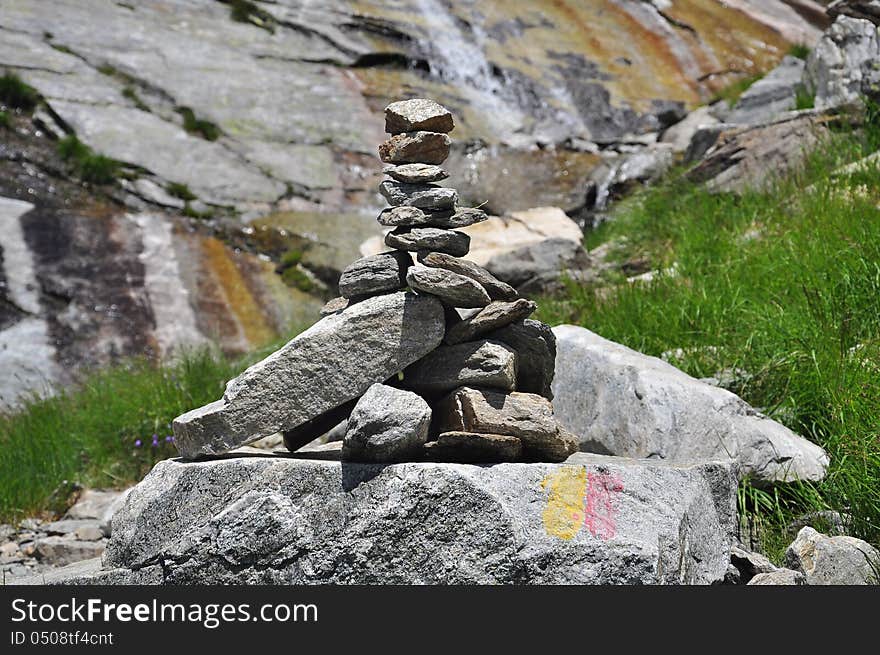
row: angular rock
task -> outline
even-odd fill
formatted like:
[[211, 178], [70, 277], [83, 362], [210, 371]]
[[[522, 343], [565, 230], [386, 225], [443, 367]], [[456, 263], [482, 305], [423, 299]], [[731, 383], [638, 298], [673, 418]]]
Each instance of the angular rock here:
[[339, 281], [339, 290], [341, 295], [347, 299], [379, 294], [398, 290], [406, 286], [406, 277], [407, 271], [413, 263], [412, 258], [408, 253], [398, 250], [362, 258], [354, 262], [343, 271]]
[[457, 257], [462, 257], [468, 253], [470, 241], [470, 237], [461, 232], [429, 227], [404, 231], [400, 228], [387, 234], [385, 238], [386, 245], [393, 248], [410, 251], [427, 250], [439, 251]]
[[324, 318], [265, 359], [249, 368], [229, 384], [220, 400], [180, 416], [173, 423], [176, 446], [185, 458], [224, 452], [273, 433], [292, 429], [361, 395], [374, 383], [383, 381], [437, 347], [441, 341], [445, 326], [443, 305], [436, 298], [405, 293], [395, 293], [366, 299], [338, 313]]
[[803, 574], [799, 572], [783, 568], [772, 572], [764, 573], [760, 573], [756, 575], [746, 583], [747, 585], [760, 586], [779, 586], [802, 585], [806, 584], [805, 578]]
[[415, 207], [407, 206], [400, 206], [383, 209], [376, 220], [383, 226], [396, 227], [411, 227], [428, 226], [429, 217], [427, 213]]
[[758, 553], [754, 553], [734, 545], [731, 549], [730, 553], [731, 563], [737, 570], [740, 584], [748, 584], [756, 575], [771, 573], [775, 572], [779, 570], [769, 559]]
[[739, 99], [725, 120], [730, 123], [753, 124], [770, 121], [785, 112], [795, 108], [797, 92], [800, 86], [805, 64], [804, 60], [788, 54], [779, 65], [748, 88]]
[[404, 372], [403, 385], [421, 394], [437, 394], [444, 393], [463, 386], [478, 386], [512, 391], [516, 388], [517, 372], [517, 357], [513, 349], [500, 343], [488, 341], [479, 341], [450, 346], [441, 346], [417, 362], [406, 368]]
[[438, 297], [451, 307], [472, 308], [484, 307], [492, 301], [483, 287], [472, 279], [444, 269], [426, 268], [411, 268], [407, 274], [406, 281], [412, 289], [423, 293], [432, 294]]
[[511, 301], [518, 298], [518, 294], [514, 288], [499, 280], [485, 269], [470, 261], [435, 252], [419, 252], [418, 261], [426, 266], [443, 269], [472, 279], [485, 289], [489, 296], [493, 300]]
[[821, 448], [758, 412], [731, 392], [701, 382], [659, 359], [647, 356], [605, 339], [581, 327], [564, 325], [553, 328], [557, 345], [556, 372], [553, 387], [556, 416], [561, 423], [579, 436], [582, 450], [639, 458], [649, 457], [678, 462], [694, 462], [730, 458], [738, 462], [741, 475], [759, 483], [823, 479], [828, 466], [828, 456]]
[[488, 216], [483, 210], [475, 208], [464, 207], [460, 207], [452, 211], [447, 211], [431, 212], [427, 218], [427, 225], [434, 227], [449, 229], [456, 229], [471, 226], [487, 220]]
[[337, 313], [347, 308], [350, 303], [350, 299], [343, 297], [338, 297], [330, 300], [321, 308], [320, 313], [323, 316]]
[[505, 393], [484, 389], [464, 387], [453, 392], [436, 404], [434, 412], [435, 420], [434, 429], [438, 432], [473, 432], [514, 436], [522, 440], [525, 456], [538, 461], [562, 461], [578, 450], [576, 437], [568, 433], [555, 420], [551, 403], [542, 396], [519, 392]]
[[552, 383], [554, 378], [556, 353], [556, 339], [550, 327], [544, 323], [536, 320], [527, 319], [522, 322], [516, 322], [487, 334], [486, 338], [504, 343], [514, 349], [517, 355], [517, 371], [516, 388], [520, 391], [542, 395], [549, 400], [553, 400]]
[[464, 463], [480, 463], [513, 462], [518, 460], [522, 453], [522, 443], [518, 438], [505, 435], [482, 434], [465, 432], [447, 432], [439, 435], [436, 441], [432, 441], [425, 444], [426, 456], [431, 460]]
[[415, 163], [395, 166], [387, 166], [383, 172], [399, 182], [406, 183], [430, 183], [440, 181], [448, 178], [449, 174], [446, 170], [438, 166], [426, 164]]
[[512, 323], [526, 319], [537, 309], [536, 302], [521, 298], [512, 302], [493, 301], [475, 315], [450, 326], [447, 331], [444, 341], [449, 344], [454, 344], [473, 340], [481, 336]]
[[795, 540], [786, 550], [785, 562], [788, 567], [804, 574], [807, 585], [880, 585], [880, 552], [865, 541], [849, 536], [826, 536], [809, 527], [805, 527], [800, 530]]
[[100, 556], [105, 551], [105, 541], [82, 541], [69, 537], [51, 536], [37, 540], [35, 549], [37, 558], [43, 562], [58, 566], [62, 566], [76, 562]]
[[385, 180], [379, 186], [380, 192], [391, 206], [411, 206], [426, 210], [445, 210], [453, 207], [458, 200], [458, 194], [455, 189], [428, 184], [411, 184]]
[[671, 144], [673, 148], [673, 152], [680, 153], [684, 153], [688, 148], [694, 136], [700, 128], [713, 125], [719, 122], [711, 113], [709, 107], [704, 106], [696, 109], [690, 113], [681, 121], [665, 130], [660, 140], [663, 143], [667, 143]]
[[381, 225], [393, 227], [431, 227], [447, 229], [453, 229], [470, 226], [488, 219], [487, 214], [481, 210], [469, 208], [459, 208], [453, 211], [426, 212], [415, 207], [407, 206], [400, 206], [385, 209], [381, 212], [377, 219]]
[[343, 461], [390, 462], [405, 461], [409, 459], [419, 459], [428, 436], [432, 414], [431, 409], [421, 397], [414, 393], [380, 384], [373, 384], [356, 404], [350, 416], [342, 446], [342, 457]]
[[833, 19], [843, 15], [870, 21], [876, 25], [880, 26], [880, 1], [876, 0], [834, 0], [827, 8], [828, 15]]
[[452, 114], [443, 106], [430, 99], [417, 98], [391, 103], [385, 109], [385, 132], [392, 134], [422, 130], [447, 133], [454, 129], [454, 122]]
[[114, 522], [114, 533], [105, 556], [105, 570], [142, 570], [161, 560], [166, 584], [295, 584], [299, 583], [426, 584], [711, 584], [724, 578], [735, 520], [735, 477], [725, 464], [684, 467], [577, 453], [563, 464], [507, 463], [489, 467], [444, 463], [358, 464], [288, 458], [226, 458], [194, 463], [164, 460], [140, 484]]
[[439, 165], [443, 163], [449, 156], [451, 141], [446, 134], [424, 131], [417, 131], [401, 134], [397, 134], [384, 142], [379, 147], [380, 158], [383, 162], [397, 164], [420, 163]]
[[880, 63], [880, 28], [868, 20], [841, 15], [823, 35], [808, 56], [803, 78], [806, 88], [815, 94], [814, 106], [818, 109], [834, 108], [861, 101], [861, 97], [874, 95], [877, 91], [870, 88]]

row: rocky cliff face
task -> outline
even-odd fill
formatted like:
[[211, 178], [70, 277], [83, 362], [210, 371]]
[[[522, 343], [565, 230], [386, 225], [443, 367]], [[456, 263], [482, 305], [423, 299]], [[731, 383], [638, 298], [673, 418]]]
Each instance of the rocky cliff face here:
[[[773, 67], [792, 43], [814, 43], [827, 20], [818, 4], [808, 1], [621, 0], [516, 2], [463, 0], [217, 2], [209, 0], [94, 1], [58, 0], [51, 3], [0, 0], [0, 68], [14, 72], [38, 91], [47, 103], [32, 117], [18, 114], [0, 142], [0, 258], [0, 368], [4, 369], [0, 405], [11, 403], [21, 392], [68, 379], [78, 367], [133, 353], [166, 353], [176, 345], [218, 340], [227, 350], [242, 350], [316, 316], [318, 303], [302, 290], [334, 286], [342, 265], [357, 257], [359, 244], [375, 233], [373, 217], [383, 202], [374, 192], [380, 171], [373, 145], [382, 140], [381, 110], [390, 100], [414, 96], [434, 97], [461, 118], [450, 170], [463, 171], [449, 183], [462, 191], [462, 201], [500, 214], [537, 206], [557, 205], [574, 216], [591, 201], [590, 178], [598, 166], [638, 143], [648, 142], [730, 80]], [[121, 181], [101, 190], [73, 182], [55, 152], [54, 139], [73, 133], [95, 151], [123, 163]], [[276, 271], [290, 269], [284, 285]]]

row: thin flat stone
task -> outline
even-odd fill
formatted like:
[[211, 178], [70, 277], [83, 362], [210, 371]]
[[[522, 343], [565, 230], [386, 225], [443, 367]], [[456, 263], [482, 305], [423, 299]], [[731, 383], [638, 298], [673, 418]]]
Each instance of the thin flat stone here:
[[405, 388], [413, 390], [421, 394], [441, 394], [463, 386], [477, 386], [511, 391], [516, 388], [517, 368], [517, 358], [514, 349], [498, 342], [480, 341], [448, 346], [442, 346], [405, 369], [402, 384]]
[[449, 327], [444, 340], [447, 344], [454, 344], [472, 340], [512, 323], [526, 319], [537, 309], [536, 302], [521, 298], [512, 302], [494, 301], [473, 316]]
[[420, 163], [440, 165], [449, 157], [451, 139], [445, 134], [423, 131], [417, 131], [401, 134], [396, 134], [379, 146], [379, 155], [382, 162], [397, 164]]
[[483, 434], [467, 432], [447, 432], [439, 435], [436, 441], [432, 441], [425, 444], [426, 458], [435, 461], [441, 461], [461, 463], [482, 463], [511, 462], [518, 461], [522, 454], [522, 442], [518, 438], [507, 435]]
[[440, 298], [443, 302], [452, 307], [471, 308], [485, 307], [491, 300], [485, 289], [481, 285], [470, 278], [443, 269], [421, 268], [411, 268], [407, 274], [406, 281], [411, 288], [420, 292], [434, 295]]
[[456, 231], [429, 227], [427, 228], [414, 228], [410, 230], [399, 228], [387, 234], [385, 238], [385, 244], [392, 248], [409, 251], [428, 250], [442, 252], [453, 256], [462, 257], [468, 253], [470, 245], [470, 238], [467, 234]]
[[385, 208], [378, 216], [377, 220], [382, 226], [397, 227], [410, 227], [429, 226], [429, 215], [425, 212], [415, 207], [407, 206]]
[[406, 286], [406, 277], [407, 271], [413, 263], [410, 255], [406, 252], [396, 250], [391, 252], [365, 257], [355, 261], [344, 270], [339, 281], [339, 291], [342, 296], [348, 299], [396, 291]]
[[449, 178], [449, 173], [439, 166], [419, 163], [413, 164], [405, 164], [397, 166], [389, 166], [385, 167], [384, 172], [395, 180], [405, 183], [427, 183], [436, 182]]
[[513, 287], [499, 280], [488, 271], [480, 266], [470, 261], [450, 256], [446, 254], [433, 252], [420, 252], [417, 259], [426, 266], [443, 269], [468, 277], [481, 285], [487, 292], [492, 300], [512, 301], [520, 296]]
[[454, 229], [466, 227], [482, 222], [488, 219], [488, 215], [482, 210], [475, 208], [463, 208], [459, 207], [452, 211], [441, 211], [428, 214], [426, 224], [430, 226], [450, 229]]
[[392, 134], [422, 130], [446, 133], [454, 130], [454, 121], [451, 112], [433, 100], [420, 98], [391, 103], [385, 109], [385, 132]]
[[428, 184], [408, 184], [387, 180], [380, 184], [379, 191], [391, 206], [412, 206], [427, 210], [443, 210], [452, 209], [458, 200], [458, 194], [455, 189]]

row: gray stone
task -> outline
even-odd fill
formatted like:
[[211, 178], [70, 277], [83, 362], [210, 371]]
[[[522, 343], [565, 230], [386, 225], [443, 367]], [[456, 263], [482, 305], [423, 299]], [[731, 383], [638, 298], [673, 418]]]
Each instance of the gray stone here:
[[466, 227], [488, 220], [488, 215], [481, 210], [469, 208], [459, 208], [453, 211], [426, 212], [415, 207], [401, 206], [383, 209], [377, 220], [382, 225], [392, 227], [431, 227], [447, 229], [453, 229]]
[[522, 443], [518, 438], [506, 435], [498, 435], [463, 432], [447, 432], [439, 435], [436, 441], [432, 441], [425, 444], [426, 457], [434, 461], [443, 461], [465, 463], [480, 463], [513, 462], [520, 459], [522, 452]]
[[464, 257], [469, 251], [470, 237], [462, 232], [429, 227], [404, 231], [400, 228], [387, 234], [384, 240], [387, 246], [397, 249], [410, 251], [427, 250], [437, 251], [458, 257]]
[[422, 130], [447, 133], [454, 129], [453, 115], [444, 107], [432, 100], [420, 98], [390, 103], [385, 109], [385, 132], [392, 134]]
[[492, 301], [485, 289], [478, 283], [472, 279], [444, 269], [428, 268], [411, 268], [407, 274], [406, 280], [411, 288], [422, 293], [433, 294], [452, 307], [471, 308], [485, 307]]
[[249, 368], [229, 384], [220, 400], [180, 416], [173, 423], [176, 445], [185, 458], [224, 452], [277, 432], [292, 429], [361, 395], [374, 383], [383, 381], [434, 349], [441, 341], [445, 324], [442, 304], [436, 298], [403, 293], [394, 293], [364, 300], [339, 313], [325, 317], [270, 356]]
[[115, 519], [114, 532], [105, 557], [106, 569], [142, 570], [160, 560], [166, 584], [294, 584], [298, 583], [425, 584], [710, 584], [721, 580], [725, 574], [734, 519], [735, 478], [724, 464], [686, 467], [577, 453], [564, 464], [505, 463], [492, 466], [440, 463], [377, 465], [306, 460], [294, 458], [240, 457], [193, 463], [166, 460], [157, 464]]
[[474, 315], [450, 326], [447, 331], [444, 341], [449, 344], [454, 344], [473, 340], [509, 324], [526, 319], [538, 308], [535, 302], [521, 298], [512, 302], [493, 301], [484, 308]]
[[828, 466], [828, 456], [821, 448], [755, 410], [731, 392], [702, 383], [660, 359], [647, 356], [605, 339], [581, 327], [564, 325], [552, 328], [557, 340], [556, 374], [553, 384], [555, 414], [561, 423], [579, 436], [582, 450], [639, 458], [651, 457], [679, 462], [694, 462], [730, 458], [738, 463], [741, 475], [759, 483], [823, 479]]
[[42, 562], [60, 566], [100, 556], [105, 551], [105, 541], [82, 541], [69, 537], [51, 536], [37, 540], [35, 546], [36, 557]]
[[401, 206], [383, 209], [376, 220], [382, 225], [390, 227], [411, 227], [428, 226], [428, 222], [429, 218], [427, 213], [415, 207], [407, 206]]
[[827, 12], [830, 17], [834, 19], [841, 15], [868, 20], [872, 22], [876, 25], [880, 26], [880, 0], [834, 0], [827, 8]]
[[737, 570], [739, 578], [738, 584], [746, 584], [756, 576], [760, 574], [772, 573], [780, 570], [770, 560], [761, 554], [748, 551], [736, 545], [731, 547], [730, 556], [732, 565]]
[[406, 286], [406, 272], [413, 263], [411, 255], [402, 251], [393, 251], [359, 259], [348, 266], [343, 272], [339, 281], [339, 292], [343, 297], [348, 299], [396, 291]]
[[38, 585], [154, 585], [162, 584], [163, 580], [162, 569], [160, 565], [147, 566], [135, 571], [127, 569], [102, 569], [102, 557], [94, 557], [63, 566], [8, 580], [7, 584], [27, 586]]
[[450, 346], [441, 346], [417, 362], [406, 368], [404, 372], [403, 385], [421, 394], [437, 394], [444, 393], [463, 386], [480, 386], [511, 391], [516, 388], [517, 374], [517, 357], [513, 349], [500, 343], [489, 341], [479, 341]]
[[386, 180], [381, 183], [379, 187], [380, 192], [391, 206], [411, 206], [426, 210], [445, 210], [453, 207], [458, 200], [458, 194], [455, 189], [428, 184], [410, 184]]
[[533, 394], [517, 392], [506, 393], [484, 389], [464, 387], [453, 392], [437, 403], [435, 410], [435, 430], [440, 433], [447, 432], [473, 432], [514, 436], [522, 440], [525, 457], [540, 461], [562, 461], [578, 450], [576, 437], [565, 430], [555, 420], [551, 403], [544, 397]]
[[488, 294], [492, 300], [512, 301], [518, 298], [518, 294], [514, 288], [499, 280], [485, 269], [470, 261], [435, 252], [420, 252], [417, 260], [426, 266], [443, 269], [470, 278], [479, 284]]
[[452, 211], [431, 212], [427, 218], [427, 225], [434, 227], [449, 229], [453, 229], [462, 228], [486, 221], [489, 216], [481, 209], [465, 207], [460, 207]]
[[863, 95], [870, 94], [872, 89], [867, 88], [873, 80], [876, 65], [880, 58], [880, 28], [870, 21], [841, 15], [823, 35], [808, 57], [803, 79], [805, 86], [815, 94], [815, 107], [819, 109], [839, 107], [860, 101]]
[[805, 64], [804, 60], [788, 54], [773, 70], [750, 86], [741, 96], [725, 121], [732, 123], [754, 124], [770, 121], [785, 112], [795, 108], [797, 92], [800, 86]]
[[83, 541], [97, 541], [105, 537], [104, 530], [98, 525], [85, 525], [76, 529], [74, 533], [76, 539]]
[[759, 573], [746, 583], [747, 585], [762, 586], [793, 586], [806, 584], [804, 575], [799, 572], [786, 569], [777, 569], [776, 571], [765, 573]]
[[396, 164], [421, 163], [438, 165], [443, 163], [449, 156], [451, 141], [449, 137], [445, 134], [423, 131], [416, 131], [411, 133], [398, 134], [383, 142], [379, 147], [380, 158], [383, 162]]
[[119, 499], [124, 497], [128, 490], [114, 490], [86, 489], [79, 496], [76, 503], [68, 509], [64, 518], [80, 520], [92, 519], [103, 520], [108, 520], [117, 507]]
[[321, 308], [320, 313], [323, 316], [334, 314], [344, 310], [350, 305], [350, 299], [343, 297], [337, 297], [330, 300]]
[[516, 288], [521, 294], [550, 293], [565, 289], [562, 280], [567, 279], [585, 282], [593, 279], [591, 258], [579, 242], [563, 238], [547, 238], [493, 256], [484, 266], [495, 276]]
[[687, 150], [698, 130], [719, 123], [718, 119], [712, 115], [708, 107], [704, 106], [698, 108], [691, 112], [681, 121], [665, 130], [660, 139], [661, 142], [671, 144], [675, 153], [683, 153]]
[[399, 182], [408, 183], [428, 183], [440, 181], [448, 178], [449, 174], [446, 170], [438, 166], [426, 164], [415, 163], [396, 166], [387, 166], [383, 172]]
[[826, 536], [809, 527], [805, 527], [800, 530], [795, 540], [786, 550], [785, 562], [788, 567], [803, 573], [808, 585], [880, 585], [880, 552], [865, 541], [849, 536]]
[[487, 334], [486, 338], [499, 341], [513, 348], [517, 355], [517, 373], [516, 388], [520, 391], [542, 395], [548, 399], [553, 400], [552, 384], [555, 372], [556, 339], [550, 327], [546, 324], [537, 320], [527, 319], [522, 322], [516, 322]]
[[62, 519], [62, 520], [50, 522], [42, 525], [40, 530], [50, 535], [66, 535], [76, 533], [80, 528], [96, 527], [100, 527], [100, 521], [97, 519]]
[[418, 394], [380, 384], [373, 384], [356, 404], [349, 419], [342, 447], [343, 461], [394, 462], [420, 458], [424, 444], [427, 440], [432, 413], [427, 403]]

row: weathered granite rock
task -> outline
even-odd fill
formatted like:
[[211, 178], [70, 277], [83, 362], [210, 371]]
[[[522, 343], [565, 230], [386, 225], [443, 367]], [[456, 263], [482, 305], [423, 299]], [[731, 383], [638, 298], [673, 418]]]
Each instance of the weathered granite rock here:
[[407, 206], [384, 208], [377, 218], [380, 225], [391, 227], [427, 227], [429, 218], [427, 213], [415, 207]]
[[770, 572], [757, 574], [745, 584], [756, 586], [789, 586], [802, 585], [806, 584], [805, 576], [799, 572], [784, 568]]
[[427, 221], [427, 225], [434, 227], [449, 229], [455, 229], [468, 227], [488, 220], [488, 215], [481, 209], [466, 207], [459, 207], [452, 211], [431, 212], [428, 216]]
[[518, 460], [522, 453], [522, 443], [518, 438], [506, 435], [498, 435], [463, 432], [447, 432], [439, 435], [436, 441], [432, 441], [425, 444], [426, 458], [439, 461], [466, 463], [480, 463], [513, 462]]
[[880, 0], [834, 0], [827, 8], [827, 12], [830, 17], [834, 19], [842, 15], [853, 17], [870, 21], [876, 25], [880, 26]]
[[412, 206], [428, 211], [435, 210], [445, 210], [453, 207], [458, 200], [458, 194], [455, 189], [428, 184], [410, 184], [386, 180], [381, 183], [379, 187], [380, 192], [391, 206]]
[[511, 301], [518, 298], [518, 293], [513, 287], [499, 280], [485, 269], [470, 261], [435, 252], [419, 252], [418, 261], [426, 266], [443, 269], [470, 278], [479, 284], [488, 294], [492, 300]]
[[551, 403], [542, 396], [519, 392], [506, 393], [484, 389], [464, 387], [453, 392], [437, 403], [434, 410], [435, 419], [433, 429], [439, 433], [456, 431], [515, 436], [522, 441], [526, 457], [540, 461], [562, 461], [578, 449], [577, 439], [561, 427], [555, 420]]
[[726, 118], [727, 122], [734, 123], [753, 124], [765, 122], [773, 119], [785, 112], [795, 108], [797, 91], [800, 86], [805, 64], [804, 60], [788, 54], [779, 65], [762, 78], [750, 86], [742, 95]]
[[509, 463], [487, 466], [442, 463], [358, 464], [287, 458], [240, 457], [193, 463], [161, 461], [138, 486], [114, 521], [114, 533], [105, 556], [105, 569], [143, 570], [160, 561], [165, 584], [421, 583], [446, 584], [506, 583], [641, 584], [709, 584], [722, 580], [728, 564], [728, 550], [735, 523], [735, 477], [724, 463], [687, 467], [578, 453], [563, 464]]
[[481, 336], [512, 323], [523, 320], [532, 314], [537, 308], [536, 302], [521, 298], [512, 302], [493, 301], [474, 315], [450, 326], [444, 339], [447, 344], [454, 344], [473, 340]]
[[838, 107], [860, 101], [862, 97], [874, 93], [870, 86], [880, 65], [880, 28], [870, 21], [841, 15], [823, 35], [808, 57], [803, 78], [806, 88], [815, 94], [815, 107], [819, 109]]
[[373, 384], [356, 404], [349, 418], [342, 448], [342, 457], [345, 461], [390, 462], [402, 461], [420, 457], [430, 429], [432, 412], [427, 403], [418, 394], [380, 384]]
[[668, 128], [660, 138], [660, 142], [672, 144], [673, 152], [680, 153], [684, 153], [688, 148], [694, 136], [700, 128], [709, 126], [719, 123], [718, 119], [712, 115], [708, 106], [702, 106], [689, 113], [683, 120]]
[[880, 552], [865, 541], [849, 536], [826, 536], [809, 527], [805, 527], [800, 530], [795, 540], [786, 550], [785, 562], [788, 567], [804, 574], [808, 585], [880, 585]]
[[428, 268], [411, 268], [407, 274], [406, 281], [412, 289], [424, 293], [435, 295], [451, 307], [472, 308], [484, 307], [489, 304], [491, 300], [486, 290], [478, 283], [472, 279], [444, 269]]
[[386, 245], [393, 248], [410, 251], [426, 250], [437, 251], [461, 258], [466, 255], [469, 249], [470, 237], [461, 232], [429, 227], [404, 231], [399, 228], [387, 234], [385, 238]]
[[173, 424], [178, 450], [187, 458], [223, 452], [276, 432], [292, 429], [362, 394], [374, 383], [383, 381], [434, 349], [441, 341], [445, 324], [442, 304], [436, 298], [405, 293], [395, 293], [362, 300], [343, 311], [324, 318], [271, 355], [248, 369], [228, 384], [222, 399], [178, 417]]
[[515, 287], [522, 295], [545, 293], [553, 293], [564, 289], [564, 279], [586, 282], [594, 278], [592, 259], [581, 244], [567, 239], [548, 238], [538, 242], [534, 242], [499, 254], [491, 258], [485, 265], [494, 275]]
[[487, 214], [481, 210], [470, 208], [432, 212], [427, 212], [415, 207], [403, 205], [382, 210], [377, 219], [381, 225], [392, 227], [431, 227], [447, 229], [453, 229], [465, 227], [487, 220]]
[[729, 458], [738, 462], [741, 475], [759, 483], [823, 479], [828, 466], [828, 456], [821, 448], [758, 412], [731, 392], [701, 382], [659, 359], [647, 356], [605, 339], [581, 327], [565, 325], [553, 328], [557, 345], [556, 372], [553, 384], [556, 419], [579, 436], [582, 450], [639, 458], [650, 457], [682, 462], [693, 462]]
[[537, 320], [527, 319], [522, 322], [516, 322], [487, 334], [486, 338], [504, 343], [514, 349], [517, 355], [517, 373], [516, 388], [520, 391], [542, 395], [549, 400], [553, 400], [552, 383], [555, 371], [556, 339], [550, 327], [546, 324]]
[[337, 297], [330, 300], [321, 308], [320, 313], [323, 316], [334, 314], [344, 310], [350, 305], [350, 299], [343, 297]]
[[449, 156], [451, 141], [446, 134], [424, 131], [417, 131], [408, 133], [394, 135], [379, 146], [379, 152], [380, 158], [383, 162], [396, 164], [421, 163], [438, 165], [443, 163]]
[[47, 562], [58, 566], [62, 566], [72, 563], [100, 556], [105, 550], [106, 541], [83, 541], [67, 536], [50, 536], [37, 540], [35, 547], [37, 558], [43, 562]]
[[761, 554], [748, 551], [734, 544], [730, 551], [731, 564], [736, 568], [739, 578], [739, 584], [748, 584], [756, 575], [763, 574], [773, 573], [780, 570], [770, 560]]
[[438, 166], [426, 164], [415, 163], [395, 166], [386, 166], [383, 172], [399, 182], [418, 184], [430, 183], [440, 181], [448, 178], [449, 174], [446, 170]]
[[343, 271], [339, 281], [339, 291], [342, 296], [347, 299], [396, 291], [406, 286], [406, 274], [413, 262], [411, 256], [403, 251], [398, 250], [362, 258], [354, 262]]
[[500, 343], [489, 341], [479, 341], [450, 346], [441, 346], [417, 362], [406, 368], [404, 372], [403, 386], [423, 394], [437, 394], [444, 393], [463, 386], [479, 386], [511, 391], [516, 388], [517, 374], [517, 356], [513, 349]]
[[454, 122], [452, 114], [444, 107], [433, 100], [420, 98], [391, 103], [385, 109], [385, 132], [392, 134], [396, 134], [421, 130], [433, 132], [448, 133], [454, 129]]

